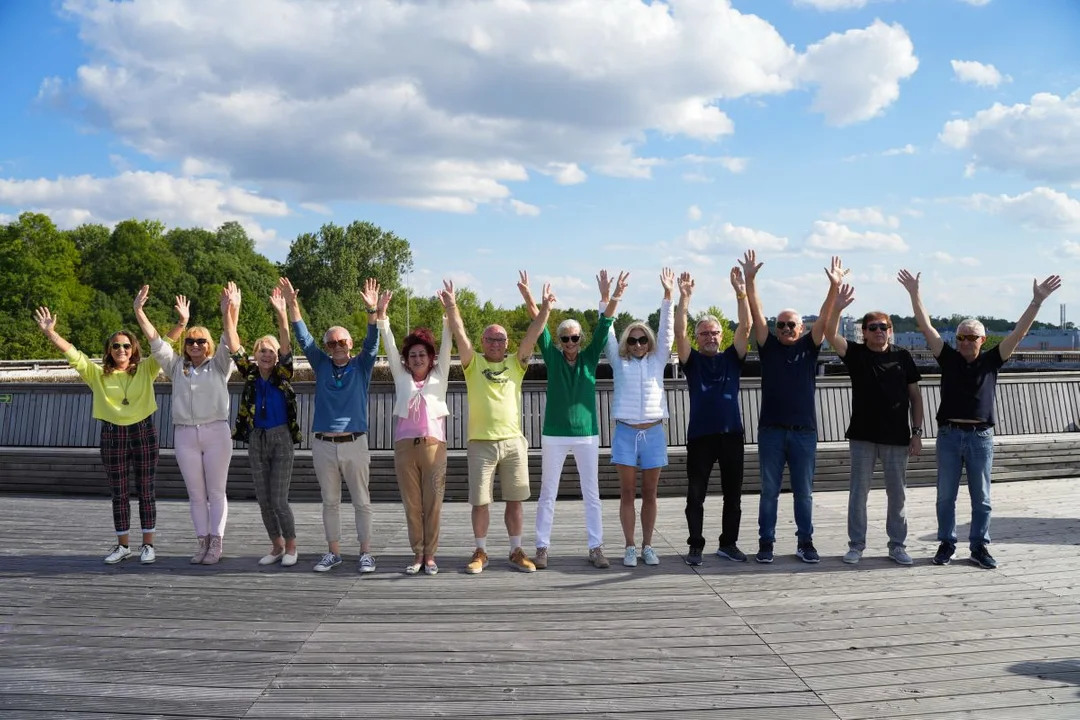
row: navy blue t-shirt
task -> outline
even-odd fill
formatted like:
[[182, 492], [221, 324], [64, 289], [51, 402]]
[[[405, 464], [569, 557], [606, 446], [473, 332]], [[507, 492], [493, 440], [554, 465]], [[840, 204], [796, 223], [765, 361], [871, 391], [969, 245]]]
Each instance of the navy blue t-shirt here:
[[951, 419], [966, 420], [976, 420], [993, 426], [996, 422], [995, 411], [996, 384], [999, 370], [1005, 363], [997, 346], [981, 354], [969, 364], [956, 349], [946, 344], [936, 359], [941, 369], [941, 400], [936, 417], [938, 423]]
[[721, 353], [711, 356], [705, 355], [692, 348], [689, 357], [681, 366], [688, 384], [690, 409], [687, 430], [687, 440], [703, 436], [724, 433], [744, 434], [739, 403], [739, 388], [743, 361], [735, 347], [731, 346]]
[[759, 357], [761, 364], [761, 408], [759, 418], [759, 427], [772, 426], [794, 426], [816, 430], [816, 418], [815, 401], [817, 362], [821, 346], [813, 341], [812, 333], [808, 333], [791, 345], [784, 345], [771, 332], [765, 343], [759, 346]]

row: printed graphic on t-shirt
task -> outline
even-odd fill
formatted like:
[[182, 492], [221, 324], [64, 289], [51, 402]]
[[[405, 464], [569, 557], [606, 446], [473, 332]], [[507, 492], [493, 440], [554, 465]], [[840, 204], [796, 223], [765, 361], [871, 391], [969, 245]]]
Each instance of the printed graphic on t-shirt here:
[[496, 370], [492, 368], [485, 368], [482, 373], [486, 379], [490, 382], [501, 384], [509, 382], [508, 378], [500, 376], [507, 372], [507, 368], [504, 366], [503, 368]]

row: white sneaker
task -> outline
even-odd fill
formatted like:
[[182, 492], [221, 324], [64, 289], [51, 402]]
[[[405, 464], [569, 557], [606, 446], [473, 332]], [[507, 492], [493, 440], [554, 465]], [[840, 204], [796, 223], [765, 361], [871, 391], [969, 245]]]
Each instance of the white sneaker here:
[[889, 550], [889, 557], [897, 563], [904, 566], [913, 565], [913, 560], [903, 547], [895, 546]]
[[140, 553], [140, 562], [143, 564], [153, 564], [156, 560], [156, 553], [152, 545], [143, 544]]
[[843, 562], [847, 564], [857, 564], [861, 560], [862, 552], [861, 550], [853, 549], [849, 549], [843, 557]]
[[623, 562], [624, 566], [631, 567], [636, 567], [638, 562], [637, 559], [637, 551], [635, 546], [626, 546]]
[[655, 566], [660, 564], [660, 560], [654, 550], [651, 546], [644, 546], [642, 550], [642, 556], [645, 564], [649, 566]]
[[128, 547], [117, 544], [111, 552], [104, 558], [104, 562], [109, 565], [116, 564], [133, 556], [132, 552]]
[[360, 557], [358, 565], [358, 573], [372, 573], [376, 571], [376, 562], [374, 557], [369, 553], [364, 552]]

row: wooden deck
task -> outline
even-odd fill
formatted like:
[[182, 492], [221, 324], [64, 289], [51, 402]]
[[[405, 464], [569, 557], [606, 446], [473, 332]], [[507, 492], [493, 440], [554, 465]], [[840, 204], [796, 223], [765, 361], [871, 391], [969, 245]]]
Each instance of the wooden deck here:
[[[302, 562], [297, 567], [261, 569], [254, 562], [266, 549], [256, 505], [244, 501], [231, 504], [225, 559], [216, 567], [189, 566], [190, 529], [185, 502], [160, 502], [157, 564], [104, 567], [111, 516], [106, 498], [0, 497], [0, 718], [203, 718], [684, 718], [844, 718], [1023, 720], [1080, 718], [1080, 482], [1064, 479], [995, 485], [994, 553], [1003, 566], [986, 572], [964, 562], [937, 568], [927, 560], [936, 548], [933, 488], [909, 491], [910, 543], [917, 566], [903, 569], [884, 559], [884, 494], [871, 492], [870, 547], [861, 565], [849, 568], [839, 561], [846, 548], [846, 492], [819, 492], [815, 497], [816, 543], [824, 558], [817, 567], [795, 560], [790, 495], [783, 495], [775, 565], [734, 564], [709, 556], [700, 569], [683, 565], [685, 530], [681, 500], [662, 498], [656, 542], [662, 566], [595, 570], [585, 564], [581, 502], [559, 502], [550, 569], [530, 575], [516, 573], [497, 560], [479, 577], [460, 573], [471, 547], [467, 505], [446, 505], [439, 577], [406, 577], [401, 571], [408, 557], [401, 507], [384, 503], [375, 509], [379, 572], [362, 578], [355, 573], [355, 543], [346, 543], [346, 564], [323, 576], [309, 571], [321, 549], [320, 508], [315, 503], [297, 503]], [[755, 550], [757, 496], [745, 497], [742, 547]], [[616, 500], [605, 502], [605, 526], [611, 554], [620, 546]], [[708, 535], [718, 531], [720, 498], [710, 496], [706, 508]], [[505, 557], [506, 541], [500, 529], [488, 539], [493, 558]], [[525, 522], [530, 529], [535, 508], [528, 504]]]

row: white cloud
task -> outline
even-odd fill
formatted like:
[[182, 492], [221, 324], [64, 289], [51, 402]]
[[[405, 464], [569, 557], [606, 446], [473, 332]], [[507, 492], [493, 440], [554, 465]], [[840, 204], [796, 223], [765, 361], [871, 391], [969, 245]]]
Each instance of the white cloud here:
[[1000, 195], [976, 194], [966, 200], [965, 204], [974, 209], [1005, 217], [1015, 223], [1030, 229], [1061, 231], [1080, 234], [1080, 201], [1062, 192], [1046, 187], [1038, 187], [1016, 196]]
[[845, 208], [829, 215], [830, 219], [843, 223], [850, 223], [860, 225], [877, 226], [897, 228], [901, 225], [898, 217], [891, 215], [887, 215], [878, 207], [865, 207], [863, 208]]
[[699, 207], [695, 205], [691, 205], [688, 209], [687, 214], [689, 220], [696, 221], [700, 220], [702, 216], [702, 212]]
[[840, 223], [829, 221], [815, 221], [811, 232], [806, 239], [806, 245], [813, 250], [842, 251], [905, 252], [910, 248], [900, 235], [893, 233], [889, 234], [871, 231], [857, 232]]
[[929, 254], [928, 258], [938, 263], [947, 265], [958, 264], [973, 267], [981, 265], [981, 261], [974, 257], [968, 256], [956, 257], [943, 251], [936, 251]]
[[720, 156], [714, 157], [691, 154], [683, 156], [682, 160], [694, 164], [717, 164], [732, 173], [738, 174], [744, 171], [747, 166], [748, 160], [744, 158], [725, 156]]
[[[520, 2], [399, 3], [388, 0], [313, 5], [297, 0], [238, 0], [228, 3], [175, 0], [168, 4], [67, 0], [64, 9], [78, 24], [88, 60], [68, 82], [53, 78], [41, 84], [42, 103], [57, 100], [86, 125], [107, 131], [156, 162], [176, 162], [185, 176], [213, 174], [304, 202], [367, 201], [462, 213], [505, 202], [513, 194], [510, 183], [526, 181], [531, 173], [551, 175], [560, 185], [584, 182], [586, 173], [645, 179], [660, 160], [636, 156], [648, 133], [712, 143], [735, 131], [722, 103], [807, 89], [814, 93], [813, 109], [838, 126], [878, 116], [898, 98], [899, 83], [917, 68], [910, 39], [902, 27], [880, 23], [827, 37], [801, 54], [765, 19], [733, 9], [730, 0], [674, 0], [662, 4], [636, 0]], [[745, 162], [733, 158], [723, 167], [739, 173]]]
[[788, 238], [775, 236], [768, 232], [746, 227], [735, 226], [729, 222], [716, 227], [704, 227], [691, 230], [684, 236], [683, 242], [690, 251], [698, 255], [727, 254], [734, 248], [740, 250], [751, 249], [778, 252], [785, 250], [788, 244]]
[[888, 149], [882, 152], [882, 155], [888, 157], [902, 155], [913, 155], [917, 153], [917, 148], [911, 144], [907, 144], [902, 147]]
[[123, 172], [115, 177], [72, 176], [55, 179], [20, 180], [0, 179], [0, 203], [46, 213], [61, 227], [71, 227], [87, 222], [111, 225], [130, 217], [158, 219], [168, 226], [192, 226], [215, 228], [228, 221], [239, 221], [257, 243], [266, 244], [276, 239], [275, 233], [260, 226], [255, 217], [281, 218], [289, 214], [289, 207], [282, 201], [262, 196], [239, 187], [226, 185], [217, 180], [181, 178], [164, 172]]
[[715, 180], [711, 177], [699, 172], [694, 172], [692, 173], [683, 173], [682, 178], [685, 182], [698, 183], [710, 183]]
[[510, 199], [510, 204], [516, 214], [520, 216], [539, 216], [541, 211], [540, 207], [514, 199]]
[[796, 6], [806, 6], [825, 11], [830, 11], [862, 8], [867, 4], [867, 0], [795, 0]]
[[1012, 78], [1007, 75], [1003, 76], [992, 64], [985, 64], [975, 61], [954, 60], [950, 60], [956, 79], [962, 82], [969, 83], [984, 87], [996, 87], [1003, 82], [1011, 82]]
[[1080, 182], [1080, 90], [1063, 98], [1049, 93], [1034, 94], [1030, 103], [1007, 106], [995, 103], [991, 108], [977, 112], [973, 118], [952, 120], [945, 124], [939, 138], [945, 146], [969, 152], [973, 167], [987, 168], [1006, 172], [1016, 172], [1034, 180], [1053, 182]]
[[1059, 247], [1059, 252], [1063, 255], [1069, 258], [1080, 258], [1080, 242], [1065, 240]]
[[333, 213], [332, 209], [325, 205], [318, 203], [300, 203], [300, 207], [314, 213], [324, 215], [332, 215]]

